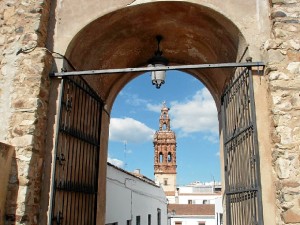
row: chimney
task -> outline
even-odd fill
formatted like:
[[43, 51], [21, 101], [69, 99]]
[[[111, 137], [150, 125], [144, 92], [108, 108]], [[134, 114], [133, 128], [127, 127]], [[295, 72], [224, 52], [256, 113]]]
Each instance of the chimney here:
[[140, 169], [136, 169], [132, 172], [135, 174], [140, 174]]

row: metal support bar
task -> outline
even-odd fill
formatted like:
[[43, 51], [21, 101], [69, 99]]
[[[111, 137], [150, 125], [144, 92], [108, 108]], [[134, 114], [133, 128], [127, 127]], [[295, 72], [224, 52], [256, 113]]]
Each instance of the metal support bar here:
[[184, 65], [167, 66], [151, 67], [129, 68], [112, 69], [90, 70], [84, 71], [58, 72], [50, 74], [51, 77], [61, 77], [65, 76], [84, 75], [89, 75], [112, 74], [121, 73], [142, 72], [158, 71], [165, 70], [163, 71], [170, 70], [174, 70], [195, 69], [202, 69], [223, 68], [248, 67], [263, 67], [266, 65], [262, 62], [247, 62], [245, 63], [228, 63], [210, 64], [206, 64]]

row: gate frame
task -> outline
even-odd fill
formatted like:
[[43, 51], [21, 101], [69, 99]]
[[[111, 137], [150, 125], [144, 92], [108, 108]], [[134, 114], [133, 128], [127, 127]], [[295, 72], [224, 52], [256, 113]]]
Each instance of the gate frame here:
[[[246, 66], [243, 70], [236, 73], [234, 75], [225, 89], [221, 97], [221, 118], [227, 118], [227, 116], [235, 117], [233, 112], [227, 114], [226, 106], [229, 106], [230, 108], [230, 100], [227, 99], [227, 105], [226, 105], [225, 100], [226, 96], [231, 94], [231, 97], [236, 95], [234, 92], [232, 95], [231, 90], [237, 85], [241, 90], [240, 81], [244, 76], [247, 81], [242, 81], [245, 85], [249, 85], [247, 89], [248, 104], [245, 108], [250, 108], [248, 116], [252, 119], [247, 123], [242, 125], [242, 127], [238, 126], [234, 128], [243, 128], [237, 132], [236, 134], [234, 130], [231, 135], [229, 130], [227, 130], [227, 120], [222, 120], [223, 138], [224, 168], [225, 188], [224, 192], [226, 205], [226, 224], [232, 225], [232, 220], [231, 216], [227, 218], [227, 215], [231, 215], [232, 208], [231, 207], [231, 196], [235, 194], [241, 194], [245, 193], [252, 192], [250, 197], [246, 200], [252, 199], [256, 200], [257, 206], [255, 215], [257, 214], [255, 219], [258, 219], [252, 224], [259, 225], [264, 225], [263, 216], [263, 208], [262, 191], [261, 180], [260, 159], [257, 129], [256, 109], [255, 104], [254, 87], [252, 69]], [[230, 190], [229, 178], [228, 157], [229, 153], [226, 153], [227, 149], [226, 145], [238, 139], [238, 137], [250, 130], [252, 130], [252, 137], [251, 139], [252, 145], [250, 145], [251, 150], [253, 150], [252, 154], [254, 154], [253, 162], [249, 162], [255, 164], [255, 173], [252, 178], [254, 181], [255, 187], [244, 187], [247, 189], [233, 188], [235, 190]], [[241, 121], [236, 121], [236, 123], [230, 125], [232, 126], [236, 124]], [[238, 149], [234, 151], [239, 151], [242, 149]], [[227, 136], [227, 132], [229, 132], [229, 136]], [[238, 169], [237, 167], [232, 169]], [[245, 114], [244, 110], [242, 113]], [[235, 107], [236, 105], [232, 106]]]
[[[226, 63], [204, 64], [181, 65], [169, 66], [148, 67], [130, 68], [108, 69], [93, 70], [79, 71], [69, 71], [69, 72], [62, 68], [61, 72], [55, 72], [49, 74], [50, 78], [58, 78], [60, 79], [69, 76], [82, 76], [87, 75], [91, 76], [100, 75], [110, 75], [124, 73], [127, 75], [132, 73], [141, 72], [161, 71], [173, 70], [196, 69], [205, 69], [228, 68], [236, 68], [245, 67], [252, 71], [258, 70], [257, 71], [256, 75], [262, 76], [264, 74], [259, 71], [263, 71], [266, 63], [260, 62], [252, 62], [250, 56], [245, 63]], [[260, 197], [260, 202], [261, 206], [260, 208], [263, 215], [263, 201]], [[254, 90], [253, 85], [251, 88], [254, 96]], [[259, 179], [261, 179], [261, 170], [259, 173]], [[260, 185], [260, 192], [262, 192], [262, 188]], [[50, 198], [50, 202], [52, 201]], [[252, 72], [251, 75], [252, 77]], [[256, 111], [255, 114], [256, 116]], [[256, 119], [255, 122], [256, 124]]]
[[[95, 189], [93, 195], [95, 195], [94, 209], [91, 211], [94, 211], [94, 225], [97, 221], [97, 201], [99, 172], [100, 160], [99, 162], [100, 150], [100, 142], [102, 119], [102, 111], [104, 108], [104, 102], [98, 95], [80, 75], [79, 77], [83, 82], [89, 89], [87, 89], [73, 79], [69, 77], [64, 77], [61, 79], [59, 79], [59, 88], [58, 103], [57, 124], [56, 128], [54, 132], [54, 143], [53, 162], [51, 168], [51, 178], [50, 185], [51, 185], [49, 193], [50, 198], [49, 203], [49, 212], [47, 220], [47, 224], [52, 225], [54, 220], [57, 220], [57, 216], [53, 215], [54, 204], [55, 206], [56, 191], [59, 190], [55, 184], [56, 169], [57, 165], [57, 161], [59, 161], [57, 153], [58, 153], [58, 148], [60, 133], [65, 133], [60, 130], [61, 128], [61, 119], [63, 107], [63, 100], [64, 94], [66, 90], [65, 83], [70, 81], [79, 89], [89, 95], [93, 100], [98, 102], [100, 111], [99, 110], [99, 126], [93, 132], [97, 131], [94, 138], [97, 138], [98, 143], [93, 143], [94, 147], [98, 144], [97, 156], [95, 160], [95, 167], [96, 165], [95, 176], [96, 180], [93, 186]], [[78, 193], [88, 193], [85, 191], [79, 190]], [[86, 145], [90, 141], [84, 140]], [[79, 140], [77, 136], [71, 136]], [[67, 190], [70, 192], [74, 192], [74, 190]], [[64, 219], [62, 217], [58, 219]], [[65, 189], [61, 191], [66, 191]]]

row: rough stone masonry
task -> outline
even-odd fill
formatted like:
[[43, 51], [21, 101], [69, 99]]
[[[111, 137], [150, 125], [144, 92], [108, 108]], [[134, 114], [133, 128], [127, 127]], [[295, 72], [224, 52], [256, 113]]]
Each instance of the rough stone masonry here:
[[300, 0], [273, 0], [271, 9], [272, 31], [271, 38], [265, 43], [264, 48], [268, 58], [267, 73], [269, 81], [269, 91], [271, 95], [271, 115], [274, 127], [272, 135], [273, 145], [272, 153], [274, 172], [276, 179], [276, 192], [277, 224], [300, 224], [300, 142], [300, 51]]
[[0, 59], [1, 69], [0, 78], [0, 96], [1, 126], [0, 131], [1, 141], [11, 145], [15, 147], [15, 152], [12, 159], [11, 171], [8, 186], [8, 190], [5, 216], [6, 224], [38, 224], [40, 189], [41, 175], [43, 160], [43, 149], [45, 134], [49, 81], [48, 76], [50, 69], [52, 57], [44, 48], [47, 36], [47, 24], [49, 12], [50, 1], [14, 0], [4, 0], [0, 2]]

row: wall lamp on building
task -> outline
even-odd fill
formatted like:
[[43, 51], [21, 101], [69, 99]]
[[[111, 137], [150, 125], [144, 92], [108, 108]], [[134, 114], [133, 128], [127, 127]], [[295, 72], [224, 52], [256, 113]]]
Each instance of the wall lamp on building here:
[[[168, 66], [169, 60], [162, 56], [162, 52], [163, 53], [160, 49], [160, 43], [162, 39], [162, 37], [161, 35], [157, 35], [156, 37], [157, 43], [157, 49], [155, 52], [154, 56], [148, 61], [149, 65], [147, 66], [152, 67]], [[152, 71], [151, 74], [152, 84], [156, 86], [157, 89], [159, 89], [161, 85], [165, 83], [166, 71], [164, 70], [160, 70], [162, 71]]]

